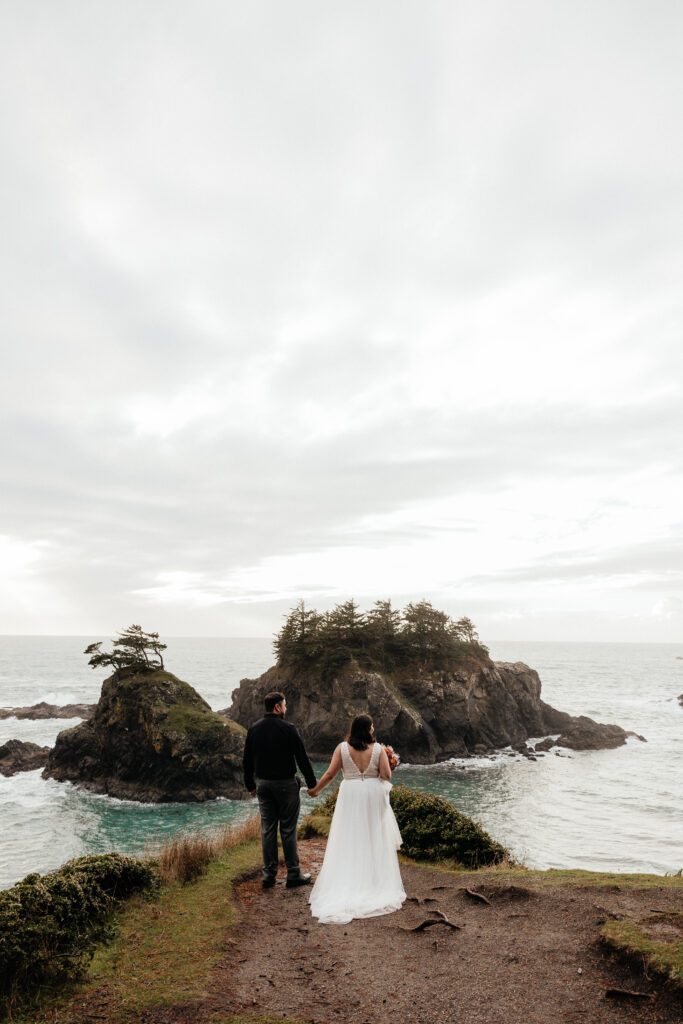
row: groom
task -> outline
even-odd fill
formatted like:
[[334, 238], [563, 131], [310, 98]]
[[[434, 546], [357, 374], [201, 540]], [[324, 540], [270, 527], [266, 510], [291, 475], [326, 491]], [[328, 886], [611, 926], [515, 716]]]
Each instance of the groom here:
[[294, 725], [285, 721], [287, 707], [285, 695], [275, 690], [264, 697], [266, 715], [249, 728], [245, 743], [243, 761], [245, 785], [251, 796], [257, 796], [260, 810], [263, 859], [263, 889], [271, 888], [275, 883], [278, 865], [277, 831], [279, 824], [287, 875], [286, 888], [292, 888], [309, 884], [312, 876], [300, 872], [296, 833], [300, 806], [299, 783], [296, 777], [296, 763], [301, 770], [309, 790], [316, 786], [316, 779], [299, 733]]

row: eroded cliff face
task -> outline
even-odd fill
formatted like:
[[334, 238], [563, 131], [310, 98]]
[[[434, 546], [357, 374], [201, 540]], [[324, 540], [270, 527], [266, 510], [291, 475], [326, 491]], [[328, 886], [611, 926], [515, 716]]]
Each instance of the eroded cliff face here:
[[94, 791], [122, 798], [148, 802], [201, 801], [219, 796], [240, 797], [245, 795], [241, 775], [241, 761], [245, 732], [240, 726], [216, 714], [192, 687], [165, 670], [138, 674], [115, 673], [103, 683], [101, 696], [92, 719], [59, 734], [43, 774], [61, 781], [71, 781]]
[[[317, 672], [305, 673], [275, 665], [256, 680], [244, 679], [233, 693], [233, 705], [222, 713], [246, 727], [262, 716], [264, 694], [279, 689], [287, 695], [288, 719], [296, 725], [310, 754], [326, 759], [348, 731], [351, 718], [360, 713], [371, 714], [379, 740], [394, 745], [405, 762], [426, 764], [510, 746], [520, 746], [529, 738], [570, 731], [577, 722], [592, 722], [593, 749], [625, 741], [628, 734], [617, 726], [603, 726], [583, 717], [579, 720], [542, 702], [539, 674], [523, 663], [495, 663], [487, 659], [468, 659], [451, 672], [406, 669], [389, 675], [361, 669], [355, 661], [349, 661], [335, 678], [325, 683]], [[609, 730], [609, 742], [602, 742], [603, 730]], [[586, 743], [584, 727], [581, 743]]]

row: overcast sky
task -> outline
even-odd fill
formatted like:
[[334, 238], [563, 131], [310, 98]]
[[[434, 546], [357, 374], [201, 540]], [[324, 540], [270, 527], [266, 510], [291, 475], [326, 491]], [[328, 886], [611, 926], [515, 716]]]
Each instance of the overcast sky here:
[[270, 635], [300, 596], [321, 609], [354, 595], [363, 607], [388, 596], [399, 604], [424, 597], [455, 616], [470, 615], [484, 639], [677, 641], [683, 638], [682, 40], [683, 6], [676, 0], [574, 0], [367, 2], [184, 0], [1, 0], [0, 139], [2, 394], [1, 633], [113, 634], [133, 621], [168, 635]]

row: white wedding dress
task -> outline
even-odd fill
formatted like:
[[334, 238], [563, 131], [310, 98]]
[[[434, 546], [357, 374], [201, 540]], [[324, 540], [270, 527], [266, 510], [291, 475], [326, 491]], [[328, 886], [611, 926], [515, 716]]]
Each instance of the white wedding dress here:
[[341, 744], [343, 778], [339, 790], [322, 867], [313, 887], [309, 900], [312, 914], [321, 923], [347, 923], [353, 919], [383, 915], [400, 909], [406, 897], [402, 882], [397, 854], [402, 839], [389, 798], [391, 783], [379, 778], [380, 743], [374, 744], [369, 764], [364, 773], [360, 771], [349, 753], [348, 743]]

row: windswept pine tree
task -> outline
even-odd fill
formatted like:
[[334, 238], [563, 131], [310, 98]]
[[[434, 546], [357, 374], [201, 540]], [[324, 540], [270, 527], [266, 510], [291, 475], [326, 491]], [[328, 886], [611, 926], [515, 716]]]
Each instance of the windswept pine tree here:
[[419, 666], [431, 669], [448, 669], [468, 655], [487, 655], [487, 648], [481, 643], [472, 621], [465, 617], [455, 621], [446, 613], [434, 608], [429, 601], [409, 603], [402, 612], [393, 608], [390, 600], [378, 600], [367, 613], [362, 613], [353, 598], [324, 613], [308, 608], [302, 599], [290, 612], [273, 643], [279, 665], [304, 669], [318, 667], [325, 678], [332, 677], [350, 658], [355, 658], [363, 667], [389, 671], [406, 666]]
[[113, 642], [113, 650], [109, 652], [101, 651], [102, 642], [92, 643], [83, 652], [91, 656], [88, 663], [91, 667], [110, 666], [116, 670], [127, 669], [144, 672], [149, 672], [165, 668], [161, 652], [168, 646], [160, 641], [158, 632], [144, 632], [140, 625], [134, 625], [121, 632]]

